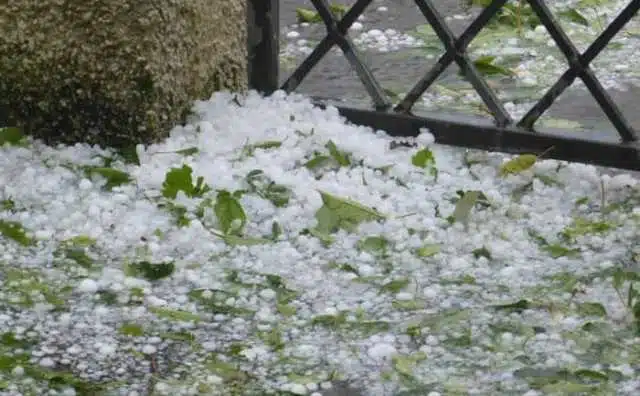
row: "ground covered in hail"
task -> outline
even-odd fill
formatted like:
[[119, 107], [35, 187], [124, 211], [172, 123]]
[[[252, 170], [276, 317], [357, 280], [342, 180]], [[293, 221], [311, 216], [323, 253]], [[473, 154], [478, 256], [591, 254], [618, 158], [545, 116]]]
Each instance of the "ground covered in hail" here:
[[221, 93], [195, 105], [197, 120], [173, 130], [165, 142], [118, 153], [82, 145], [51, 147], [23, 138], [15, 128], [0, 129], [0, 176], [0, 395], [327, 395], [334, 383], [349, 383], [365, 395], [516, 395], [563, 394], [633, 395], [640, 389], [640, 275], [636, 272], [640, 255], [640, 183], [629, 175], [607, 176], [590, 166], [547, 160], [530, 155], [516, 157], [438, 146], [429, 133], [400, 143], [381, 132], [346, 124], [334, 108], [315, 109], [306, 98], [277, 93], [269, 99]]

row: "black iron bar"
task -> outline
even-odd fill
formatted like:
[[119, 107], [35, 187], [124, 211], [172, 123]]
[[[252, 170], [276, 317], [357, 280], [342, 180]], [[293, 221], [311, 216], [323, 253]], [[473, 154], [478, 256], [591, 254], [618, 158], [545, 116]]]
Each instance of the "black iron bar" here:
[[527, 129], [532, 129], [537, 120], [574, 81], [576, 77], [581, 77], [590, 92], [607, 116], [622, 138], [623, 142], [633, 142], [638, 140], [637, 134], [609, 95], [599, 82], [589, 65], [593, 61], [612, 39], [640, 9], [640, 0], [632, 0], [595, 40], [581, 56], [554, 19], [548, 7], [537, 0], [531, 0], [532, 7], [548, 30], [569, 61], [569, 68], [545, 94], [522, 118], [517, 125]]
[[[294, 91], [308, 74], [334, 45], [338, 46], [357, 73], [373, 100], [377, 110], [366, 110], [345, 106], [338, 106], [338, 110], [349, 122], [383, 130], [393, 136], [417, 136], [422, 128], [427, 128], [435, 137], [437, 143], [448, 145], [517, 154], [547, 152], [544, 157], [640, 171], [640, 146], [636, 132], [632, 129], [595, 76], [589, 66], [611, 40], [639, 12], [640, 0], [632, 0], [581, 55], [573, 45], [542, 0], [527, 0], [567, 59], [569, 67], [553, 86], [515, 126], [493, 92], [477, 71], [466, 52], [469, 44], [505, 4], [507, 0], [493, 0], [459, 37], [456, 39], [430, 0], [414, 0], [445, 46], [445, 52], [434, 66], [412, 89], [392, 112], [388, 111], [389, 103], [373, 75], [360, 59], [347, 35], [348, 30], [373, 0], [358, 0], [338, 22], [332, 14], [326, 0], [311, 0], [326, 26], [328, 33], [281, 87], [288, 92]], [[576, 137], [575, 130], [559, 135], [533, 130], [534, 123], [579, 76], [622, 137], [622, 142], [610, 142]], [[278, 0], [248, 0], [253, 14], [249, 13], [249, 75], [250, 87], [269, 94], [278, 87]], [[453, 62], [457, 63], [494, 115], [494, 123], [487, 119], [456, 115], [449, 116], [433, 112], [420, 116], [409, 114], [413, 105], [446, 68]], [[315, 102], [320, 106], [326, 106], [326, 102]]]
[[[409, 112], [412, 106], [419, 97], [448, 66], [454, 60], [481, 98], [493, 116], [497, 125], [505, 126], [512, 123], [512, 119], [496, 95], [480, 74], [466, 53], [466, 47], [475, 35], [470, 34], [474, 31], [479, 32], [506, 2], [506, 0], [498, 0], [486, 7], [476, 21], [484, 22], [484, 24], [477, 23], [472, 25], [474, 30], [467, 29], [467, 34], [463, 34], [464, 41], [456, 38], [430, 0], [414, 0], [436, 33], [445, 47], [446, 52], [411, 92], [396, 108], [397, 111]], [[421, 90], [420, 94], [415, 95]]]

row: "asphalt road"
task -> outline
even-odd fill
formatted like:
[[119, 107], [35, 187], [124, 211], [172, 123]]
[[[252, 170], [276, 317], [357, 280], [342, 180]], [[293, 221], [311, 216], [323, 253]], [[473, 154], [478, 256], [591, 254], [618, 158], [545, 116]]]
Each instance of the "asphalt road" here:
[[[364, 88], [346, 60], [341, 54], [327, 55], [311, 72], [296, 91], [313, 96], [328, 98], [339, 98], [353, 106], [368, 106], [371, 102]], [[419, 80], [434, 62], [428, 60], [416, 50], [401, 50], [397, 52], [379, 53], [372, 51], [359, 51], [360, 54], [382, 86], [396, 92], [405, 92]], [[610, 140], [617, 140], [618, 136], [602, 111], [597, 104], [586, 91], [571, 90], [564, 93], [547, 113], [550, 117], [580, 122], [590, 138]], [[402, 32], [407, 32], [427, 22], [412, 0], [374, 0], [370, 7], [365, 11], [364, 30], [375, 28], [383, 30], [389, 28]], [[608, 91], [636, 131], [640, 129], [640, 114], [637, 110], [637, 102], [640, 98], [640, 87], [631, 87], [625, 91]], [[280, 0], [280, 25], [283, 36], [288, 31], [287, 27], [296, 23], [296, 7], [313, 8], [310, 0]], [[444, 17], [463, 13], [462, 0], [438, 0], [433, 2]], [[301, 38], [305, 38], [318, 40], [324, 36], [325, 30], [323, 25], [319, 24], [300, 30]], [[449, 25], [456, 34], [460, 33], [470, 21], [452, 20]], [[450, 67], [443, 75], [451, 77], [456, 73], [456, 68]], [[288, 77], [291, 70], [281, 70], [281, 81]], [[380, 6], [389, 7], [387, 12], [376, 12], [375, 9]], [[353, 3], [353, 1], [343, 1], [339, 3]], [[303, 59], [299, 57], [297, 64]]]

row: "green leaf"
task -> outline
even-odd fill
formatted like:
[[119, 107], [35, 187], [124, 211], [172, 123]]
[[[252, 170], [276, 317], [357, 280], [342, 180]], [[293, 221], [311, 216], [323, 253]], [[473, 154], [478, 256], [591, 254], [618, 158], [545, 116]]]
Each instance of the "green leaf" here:
[[386, 217], [375, 210], [348, 199], [343, 199], [327, 193], [319, 191], [324, 205], [317, 211], [315, 216], [318, 224], [316, 230], [323, 234], [327, 235], [342, 229], [348, 231], [352, 231], [361, 223], [365, 222], [382, 220]]
[[141, 261], [139, 262], [131, 263], [127, 265], [128, 272], [130, 276], [141, 277], [151, 281], [159, 280], [170, 276], [174, 272], [175, 268], [174, 262], [155, 263], [151, 263], [147, 261]]
[[425, 148], [420, 150], [412, 156], [411, 163], [415, 166], [423, 169], [427, 169], [432, 176], [436, 178], [438, 177], [438, 170], [436, 166], [435, 158], [432, 152], [429, 149]]
[[522, 299], [514, 303], [498, 305], [494, 305], [493, 308], [499, 311], [504, 310], [504, 311], [521, 313], [526, 310], [532, 307], [531, 303], [528, 300]]
[[286, 286], [284, 281], [281, 276], [274, 274], [267, 274], [265, 277], [268, 285], [270, 288], [277, 289], [286, 289]]
[[197, 147], [188, 147], [190, 148], [181, 149], [174, 152], [177, 154], [179, 154], [184, 156], [188, 156], [196, 154], [200, 151], [199, 150]]
[[214, 374], [218, 376], [226, 381], [234, 384], [237, 383], [241, 384], [246, 382], [249, 378], [248, 374], [243, 371], [238, 367], [234, 364], [223, 361], [217, 358], [216, 354], [212, 353], [208, 358], [207, 356], [205, 367]]
[[15, 333], [13, 332], [4, 332], [0, 337], [0, 345], [5, 346], [11, 348], [18, 348], [25, 349], [29, 347], [33, 342], [33, 340], [26, 339], [24, 338], [20, 339], [16, 338]]
[[[237, 235], [242, 232], [247, 220], [245, 212], [239, 200], [226, 190], [222, 190], [218, 192], [214, 209], [221, 231], [226, 235]], [[239, 222], [239, 225], [234, 224], [234, 222]]]
[[477, 259], [481, 257], [484, 257], [489, 260], [492, 260], [492, 256], [490, 251], [485, 247], [483, 245], [483, 247], [475, 249], [472, 253], [475, 259], [476, 258]]
[[416, 311], [425, 309], [425, 305], [416, 300], [392, 300], [392, 307], [399, 311]]
[[230, 234], [225, 235], [219, 233], [211, 232], [216, 236], [224, 240], [227, 245], [234, 246], [252, 246], [273, 243], [273, 240], [264, 238], [241, 237], [236, 235]]
[[554, 258], [565, 257], [571, 257], [576, 256], [580, 253], [580, 249], [576, 248], [568, 248], [563, 246], [559, 244], [549, 244], [541, 247], [542, 250], [550, 254]]
[[342, 313], [335, 315], [318, 315], [312, 318], [311, 323], [312, 326], [320, 326], [330, 328], [338, 328], [343, 325], [347, 323], [347, 319], [346, 314]]
[[410, 355], [397, 355], [392, 357], [392, 363], [395, 370], [400, 373], [404, 375], [412, 376], [416, 365], [418, 362], [423, 361], [427, 359], [427, 355], [423, 352], [419, 351]]
[[10, 239], [25, 247], [34, 245], [35, 241], [31, 238], [28, 237], [25, 230], [21, 224], [17, 222], [11, 221], [0, 220], [0, 235], [8, 239]]
[[282, 142], [278, 141], [263, 141], [265, 142], [261, 142], [251, 145], [255, 149], [261, 149], [266, 150], [275, 148], [279, 148], [282, 146]]
[[0, 148], [6, 144], [10, 146], [20, 145], [25, 137], [23, 134], [21, 129], [17, 127], [2, 127], [0, 130]]
[[462, 323], [468, 321], [471, 314], [471, 310], [467, 309], [452, 308], [443, 312], [424, 316], [417, 325], [422, 328], [427, 327], [431, 328], [435, 332], [445, 329], [449, 329], [453, 327], [458, 327]]
[[358, 270], [353, 266], [349, 264], [345, 263], [330, 262], [328, 266], [330, 270], [331, 269], [334, 269], [354, 274], [357, 276], [361, 276]]
[[190, 219], [187, 217], [188, 211], [186, 207], [182, 205], [178, 205], [172, 202], [165, 202], [167, 203], [160, 204], [159, 207], [166, 208], [173, 218], [175, 222], [178, 227], [187, 227], [190, 223]]
[[271, 237], [273, 240], [277, 240], [282, 234], [283, 232], [282, 228], [278, 222], [274, 221], [272, 224], [271, 231]]
[[324, 166], [330, 162], [331, 161], [331, 157], [324, 155], [320, 155], [318, 154], [304, 164], [305, 167], [311, 170]]
[[464, 274], [460, 279], [460, 284], [472, 285], [476, 283], [476, 278], [473, 276], [468, 274]]
[[165, 179], [162, 185], [162, 196], [169, 199], [175, 199], [179, 191], [183, 191], [186, 196], [190, 198], [203, 196], [206, 192], [210, 191], [210, 187], [204, 183], [204, 178], [200, 176], [197, 178], [195, 186], [193, 185], [192, 174], [192, 168], [187, 165], [184, 165], [180, 168], [173, 168], [165, 175]]
[[589, 202], [589, 198], [587, 197], [584, 197], [577, 199], [574, 203], [575, 206], [579, 206], [585, 204], [587, 204]]
[[249, 172], [245, 178], [246, 181], [249, 186], [252, 193], [256, 193], [263, 198], [272, 202], [277, 207], [283, 207], [287, 205], [292, 195], [291, 189], [286, 186], [274, 183], [268, 176], [266, 176], [262, 170], [256, 169]]
[[151, 307], [147, 309], [152, 313], [153, 313], [160, 318], [166, 319], [171, 321], [180, 322], [198, 322], [202, 319], [199, 315], [186, 311], [169, 309], [157, 307]]
[[349, 10], [349, 6], [343, 4], [339, 4], [333, 3], [334, 4], [330, 4], [329, 8], [332, 13], [338, 20], [342, 18], [348, 11]]
[[82, 247], [89, 247], [95, 245], [97, 241], [93, 238], [89, 237], [85, 235], [80, 235], [64, 240], [63, 242], [65, 246]]
[[585, 26], [589, 26], [591, 24], [586, 17], [575, 8], [569, 8], [569, 9], [561, 11], [557, 14], [560, 16], [566, 18], [571, 22]]
[[72, 247], [68, 247], [57, 250], [53, 255], [61, 256], [73, 261], [80, 266], [87, 269], [91, 268], [93, 264], [93, 259], [86, 254], [84, 248]]
[[322, 22], [322, 18], [320, 17], [319, 13], [313, 10], [302, 8], [296, 8], [296, 12], [297, 20], [300, 23], [306, 22], [307, 23], [315, 23]]
[[13, 211], [16, 207], [15, 202], [11, 199], [5, 199], [1, 201], [0, 202], [0, 211]]
[[556, 179], [550, 176], [542, 174], [537, 174], [533, 176], [541, 181], [541, 182], [547, 186], [562, 186], [563, 184]]
[[583, 303], [577, 303], [577, 311], [579, 315], [586, 316], [592, 316], [605, 317], [607, 316], [607, 312], [605, 308], [602, 304], [598, 303], [590, 302], [585, 302]]
[[350, 166], [351, 162], [347, 153], [340, 151], [332, 140], [330, 140], [326, 145], [332, 158], [341, 166]]
[[89, 178], [95, 175], [99, 175], [107, 180], [107, 182], [104, 187], [108, 190], [111, 190], [115, 187], [128, 183], [132, 180], [129, 174], [125, 172], [111, 168], [105, 167], [95, 167], [88, 166], [84, 167], [85, 175]]
[[472, 5], [485, 8], [486, 7], [487, 7], [491, 4], [492, 0], [466, 0], [466, 2], [470, 5]]
[[417, 249], [416, 253], [418, 257], [424, 258], [433, 256], [440, 252], [441, 249], [439, 244], [429, 244]]
[[166, 198], [175, 199], [177, 195], [178, 191], [183, 191], [188, 197], [193, 188], [192, 183], [192, 169], [188, 165], [184, 165], [180, 168], [172, 168], [165, 176], [165, 180], [162, 186], [162, 195]]
[[605, 221], [591, 221], [579, 218], [575, 219], [571, 226], [566, 227], [560, 234], [564, 239], [570, 241], [574, 240], [578, 236], [593, 234], [599, 234], [608, 232], [615, 228], [615, 225]]
[[479, 191], [466, 191], [462, 197], [457, 202], [453, 213], [452, 218], [454, 222], [462, 222], [467, 225], [472, 210], [482, 193]]
[[517, 156], [503, 164], [500, 169], [500, 175], [505, 176], [511, 174], [517, 174], [529, 169], [537, 162], [538, 156], [531, 154], [523, 154]]
[[361, 250], [370, 253], [383, 253], [386, 251], [389, 244], [388, 240], [386, 238], [379, 236], [371, 236], [363, 239], [358, 242], [357, 247]]
[[325, 247], [327, 247], [331, 245], [335, 240], [335, 238], [328, 233], [324, 232], [321, 231], [316, 228], [312, 228], [314, 229], [306, 229], [300, 234], [303, 235], [310, 235], [319, 239]]
[[282, 146], [282, 142], [278, 141], [266, 141], [260, 142], [254, 144], [246, 145], [243, 149], [243, 155], [250, 156], [254, 154], [255, 150], [259, 149], [266, 150], [271, 149], [278, 148]]
[[405, 278], [401, 278], [401, 279], [392, 280], [385, 284], [380, 287], [380, 292], [386, 292], [395, 294], [398, 293], [404, 289], [408, 286], [410, 282], [409, 279]]
[[289, 304], [281, 303], [277, 303], [276, 306], [277, 311], [283, 316], [288, 317], [290, 317], [296, 314], [297, 310], [294, 306], [292, 306]]
[[494, 56], [482, 56], [473, 61], [476, 68], [481, 74], [486, 75], [501, 75], [510, 76], [515, 75], [513, 71], [505, 67], [494, 64], [495, 58]]
[[[313, 10], [304, 8], [296, 8], [296, 12], [297, 20], [300, 23], [304, 22], [309, 23], [317, 23], [322, 22], [322, 18], [320, 17], [319, 13]], [[329, 9], [336, 19], [341, 19], [345, 15], [348, 10], [347, 6], [340, 4], [330, 4]]]
[[144, 329], [141, 325], [133, 323], [124, 323], [119, 327], [118, 332], [124, 335], [132, 336], [135, 337], [139, 337], [144, 336], [145, 332], [144, 333]]
[[444, 342], [447, 345], [459, 348], [469, 348], [472, 344], [472, 335], [470, 329], [465, 329], [461, 336], [447, 338]]
[[543, 246], [548, 244], [547, 240], [543, 237], [536, 231], [532, 229], [528, 229], [528, 235], [533, 238], [535, 242], [539, 245]]
[[281, 351], [286, 345], [283, 339], [283, 335], [281, 330], [274, 326], [270, 331], [258, 332], [258, 337], [267, 345], [274, 351]]
[[92, 381], [86, 381], [80, 378], [76, 377], [74, 373], [62, 371], [58, 369], [54, 370], [43, 368], [38, 365], [20, 364], [25, 370], [26, 378], [31, 378], [37, 381], [43, 381], [48, 383], [46, 386], [53, 389], [68, 388], [74, 388], [75, 394], [84, 396], [104, 394], [107, 388], [109, 383], [100, 383]]
[[606, 373], [598, 371], [586, 369], [575, 370], [574, 375], [583, 380], [596, 381], [601, 382], [605, 382], [609, 381], [609, 377]]
[[546, 368], [524, 367], [525, 368], [518, 369], [513, 372], [514, 377], [524, 379], [530, 382], [535, 381], [538, 385], [543, 385], [560, 381], [564, 381], [568, 379], [570, 375], [569, 371], [564, 369], [550, 368]]
[[426, 168], [431, 166], [435, 166], [435, 158], [430, 150], [426, 148], [420, 150], [412, 156], [411, 161], [412, 165], [421, 168]]
[[99, 300], [102, 304], [112, 306], [112, 305], [116, 305], [118, 302], [118, 294], [114, 292], [106, 290], [99, 290], [96, 294], [98, 295], [99, 299]]
[[157, 154], [179, 154], [184, 156], [188, 156], [196, 154], [200, 151], [197, 147], [190, 147], [188, 148], [182, 149], [174, 151], [163, 151], [155, 153]]
[[195, 335], [188, 331], [171, 331], [160, 334], [160, 337], [165, 340], [180, 341], [187, 342], [191, 344], [195, 343], [197, 339]]
[[466, 274], [464, 275], [456, 278], [450, 279], [442, 279], [438, 282], [442, 285], [472, 285], [476, 283], [476, 279], [472, 275]]

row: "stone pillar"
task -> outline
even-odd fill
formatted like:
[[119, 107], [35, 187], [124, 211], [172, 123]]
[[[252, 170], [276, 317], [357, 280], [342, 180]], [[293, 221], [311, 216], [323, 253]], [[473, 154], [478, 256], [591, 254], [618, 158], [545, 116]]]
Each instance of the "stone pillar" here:
[[0, 126], [19, 126], [28, 134], [51, 143], [69, 143], [84, 142], [114, 147], [126, 147], [139, 143], [147, 144], [166, 137], [173, 126], [183, 121], [195, 100], [209, 98], [215, 90], [245, 90], [247, 83], [247, 65], [246, 0], [5, 0], [0, 9]]

